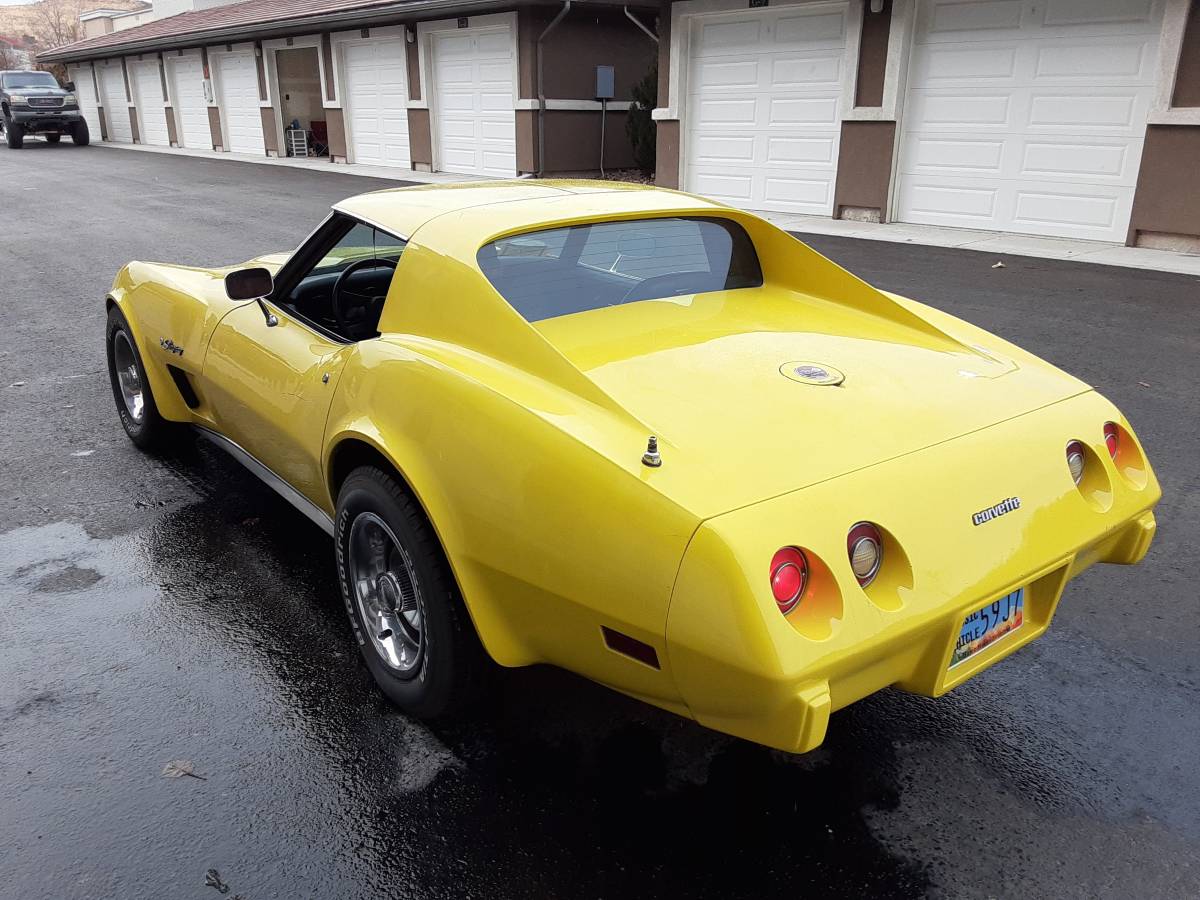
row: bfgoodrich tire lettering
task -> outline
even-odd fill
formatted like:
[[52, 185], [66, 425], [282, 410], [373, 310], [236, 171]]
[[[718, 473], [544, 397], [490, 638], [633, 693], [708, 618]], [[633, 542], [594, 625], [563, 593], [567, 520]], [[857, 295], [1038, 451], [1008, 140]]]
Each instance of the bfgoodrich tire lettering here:
[[[335, 525], [336, 558], [343, 600], [366, 666], [385, 695], [400, 708], [421, 718], [436, 718], [459, 711], [473, 699], [487, 661], [439, 543], [420, 507], [391, 474], [369, 466], [356, 469], [348, 476], [339, 493]], [[408, 609], [419, 603], [419, 642], [410, 630], [407, 641], [412, 657], [389, 655], [390, 640], [378, 641], [382, 620], [365, 621], [389, 587], [372, 594], [372, 585], [365, 585], [375, 604], [364, 602], [363, 564], [354, 559], [363, 552], [361, 538], [364, 528], [374, 529], [371, 540], [396, 542], [386, 557], [393, 560], [398, 571], [407, 566], [417, 595], [408, 599]], [[388, 618], [407, 628], [414, 623]], [[391, 578], [389, 571], [381, 571], [379, 578]], [[392, 607], [398, 611], [405, 605], [393, 602]]]

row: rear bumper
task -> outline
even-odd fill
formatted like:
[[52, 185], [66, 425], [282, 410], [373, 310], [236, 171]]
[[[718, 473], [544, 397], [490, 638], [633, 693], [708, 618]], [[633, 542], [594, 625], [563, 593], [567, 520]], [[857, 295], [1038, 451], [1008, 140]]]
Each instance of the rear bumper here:
[[[784, 750], [803, 753], [822, 743], [831, 713], [888, 686], [937, 697], [1036, 639], [1050, 625], [1066, 582], [1096, 562], [1134, 564], [1144, 557], [1155, 533], [1154, 505], [1161, 494], [1148, 464], [1132, 479], [1103, 459], [1109, 490], [1100, 501], [1083, 496], [1066, 474], [1063, 450], [1068, 440], [1100, 431], [1107, 418], [1128, 425], [1102, 396], [1087, 394], [943, 445], [712, 520], [700, 528], [684, 558], [668, 618], [668, 649], [679, 687], [693, 717], [706, 726]], [[1027, 589], [1023, 625], [951, 669], [950, 658], [966, 615], [1022, 586]], [[803, 547], [810, 560], [810, 585], [798, 609], [786, 618], [777, 611], [768, 589], [768, 561], [776, 548], [790, 544]], [[863, 591], [848, 571], [844, 538], [851, 524], [864, 519], [883, 525], [885, 565], [874, 583]], [[972, 525], [971, 513], [1001, 500], [1000, 494], [1020, 496], [1022, 508], [981, 526]], [[1051, 463], [1039, 461], [1043, 445]]]

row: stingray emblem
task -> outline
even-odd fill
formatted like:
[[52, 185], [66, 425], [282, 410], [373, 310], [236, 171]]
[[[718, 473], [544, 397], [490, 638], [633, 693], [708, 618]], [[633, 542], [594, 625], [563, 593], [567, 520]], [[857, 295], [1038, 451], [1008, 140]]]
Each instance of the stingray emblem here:
[[972, 517], [973, 524], [978, 526], [1020, 508], [1021, 502], [1018, 497], [1011, 497], [993, 506], [976, 513]]
[[167, 351], [176, 355], [182, 356], [184, 351], [182, 347], [176, 344], [173, 340], [166, 338], [160, 338], [160, 346]]
[[821, 363], [798, 361], [786, 363], [780, 367], [781, 374], [794, 381], [804, 384], [814, 385], [835, 386], [841, 384], [845, 379], [845, 375], [831, 366]]

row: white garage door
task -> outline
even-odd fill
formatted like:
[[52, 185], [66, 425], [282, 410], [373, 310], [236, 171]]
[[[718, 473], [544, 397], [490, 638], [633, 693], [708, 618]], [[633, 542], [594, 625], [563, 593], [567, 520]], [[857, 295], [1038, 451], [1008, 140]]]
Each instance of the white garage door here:
[[1161, 19], [1161, 0], [924, 0], [920, 5], [902, 129], [896, 218], [909, 222], [1116, 241], [1125, 239], [1157, 64], [1157, 40]]
[[140, 139], [142, 143], [161, 146], [169, 146], [169, 135], [166, 124], [160, 73], [157, 59], [135, 63], [129, 63], [129, 72], [133, 91], [139, 114]]
[[205, 93], [202, 61], [197, 57], [175, 57], [166, 59], [167, 72], [171, 81], [171, 96], [178, 126], [178, 136], [182, 146], [195, 149], [212, 149], [212, 134], [209, 122]]
[[132, 142], [132, 129], [121, 64], [98, 66], [105, 119], [108, 129], [108, 137], [110, 141], [128, 143]]
[[76, 93], [81, 113], [88, 125], [90, 138], [97, 141], [101, 140], [101, 131], [97, 109], [98, 104], [91, 66], [69, 66], [68, 71], [69, 77], [76, 86]]
[[215, 68], [213, 73], [218, 85], [220, 110], [228, 143], [226, 150], [239, 153], [265, 154], [265, 147], [262, 129], [256, 60], [252, 52], [231, 53], [211, 56]]
[[514, 89], [515, 64], [510, 29], [505, 26], [500, 28], [462, 29], [444, 34], [435, 34], [432, 46], [435, 107], [435, 157], [440, 171], [512, 178], [516, 172]]
[[354, 163], [410, 167], [410, 151], [407, 114], [408, 93], [405, 44], [402, 39], [369, 41], [342, 45], [346, 81], [345, 91], [349, 120], [349, 141]]
[[837, 154], [840, 131], [840, 98], [845, 65], [846, 7], [823, 5], [816, 8], [790, 7], [693, 18], [690, 29], [686, 90], [683, 182], [686, 189], [748, 208], [825, 215], [832, 214]]

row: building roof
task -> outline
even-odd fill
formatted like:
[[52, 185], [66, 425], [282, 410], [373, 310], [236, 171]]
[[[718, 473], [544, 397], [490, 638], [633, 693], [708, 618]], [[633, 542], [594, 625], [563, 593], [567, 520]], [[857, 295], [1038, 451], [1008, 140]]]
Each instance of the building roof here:
[[241, 40], [265, 29], [316, 28], [344, 24], [351, 28], [365, 18], [393, 15], [400, 16], [415, 10], [497, 5], [493, 0], [374, 0], [245, 0], [241, 2], [189, 11], [48, 50], [38, 55], [44, 62], [86, 59], [179, 46], [194, 46], [231, 40]]

